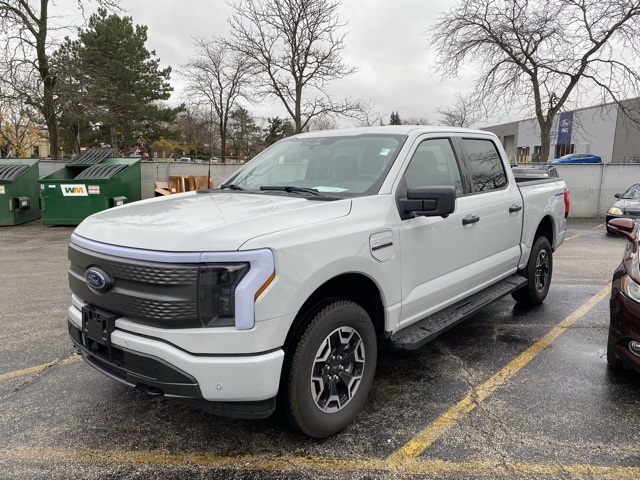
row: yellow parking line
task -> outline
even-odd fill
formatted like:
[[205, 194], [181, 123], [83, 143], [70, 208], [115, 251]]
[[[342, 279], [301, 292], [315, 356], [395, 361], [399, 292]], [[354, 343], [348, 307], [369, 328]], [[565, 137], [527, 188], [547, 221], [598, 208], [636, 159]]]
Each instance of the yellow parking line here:
[[22, 376], [31, 375], [39, 373], [52, 366], [59, 364], [64, 364], [72, 362], [77, 360], [81, 358], [78, 354], [74, 354], [64, 359], [43, 364], [16, 371], [10, 372], [4, 374], [0, 374], [0, 381], [17, 377]]
[[609, 294], [610, 286], [607, 286], [558, 324], [550, 331], [495, 374], [483, 384], [475, 388], [458, 403], [443, 414], [399, 449], [388, 457], [389, 461], [402, 463], [408, 458], [413, 458], [417, 457], [440, 437], [445, 432], [467, 413], [472, 410], [499, 387], [504, 384], [524, 367], [563, 332], [584, 315]]
[[579, 234], [576, 234], [570, 237], [564, 239], [564, 241], [570, 241], [583, 235], [581, 233], [577, 233]]
[[586, 464], [576, 464], [546, 463], [536, 464], [508, 461], [463, 461], [457, 462], [433, 459], [406, 458], [402, 463], [390, 463], [383, 459], [361, 458], [340, 458], [265, 454], [255, 455], [219, 455], [208, 452], [177, 452], [145, 450], [134, 451], [128, 450], [57, 448], [19, 446], [0, 448], [0, 460], [8, 464], [23, 462], [30, 466], [37, 464], [79, 463], [89, 465], [112, 465], [137, 464], [167, 466], [184, 465], [196, 465], [209, 468], [241, 471], [292, 472], [303, 470], [308, 473], [314, 471], [326, 473], [339, 472], [343, 475], [346, 471], [403, 475], [455, 475], [496, 478], [500, 477], [511, 478], [531, 476], [548, 478], [552, 476], [575, 478], [602, 478], [635, 479], [640, 478], [640, 467], [603, 466]]

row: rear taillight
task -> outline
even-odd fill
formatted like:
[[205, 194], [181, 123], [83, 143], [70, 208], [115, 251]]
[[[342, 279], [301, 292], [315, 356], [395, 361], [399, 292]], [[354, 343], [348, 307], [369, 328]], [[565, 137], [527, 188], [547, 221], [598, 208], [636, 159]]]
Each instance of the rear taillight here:
[[565, 189], [564, 192], [565, 215], [565, 218], [567, 218], [569, 214], [570, 208], [569, 189]]

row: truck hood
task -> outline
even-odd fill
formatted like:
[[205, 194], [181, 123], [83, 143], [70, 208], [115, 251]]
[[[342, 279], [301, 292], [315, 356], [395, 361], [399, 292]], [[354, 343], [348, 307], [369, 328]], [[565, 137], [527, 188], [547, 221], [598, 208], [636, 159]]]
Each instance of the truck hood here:
[[329, 220], [348, 215], [351, 208], [351, 200], [317, 201], [291, 195], [253, 194], [238, 192], [219, 192], [201, 193], [190, 192], [146, 200], [102, 211], [87, 218], [76, 229], [74, 233], [87, 239], [118, 246], [163, 251], [230, 251], [237, 250], [250, 239], [271, 233]]

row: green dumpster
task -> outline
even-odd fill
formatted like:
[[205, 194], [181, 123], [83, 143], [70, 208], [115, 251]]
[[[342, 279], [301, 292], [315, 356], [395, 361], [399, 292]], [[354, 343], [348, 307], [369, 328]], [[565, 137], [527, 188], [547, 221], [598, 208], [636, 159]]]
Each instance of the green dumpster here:
[[94, 213], [141, 199], [141, 175], [140, 158], [127, 158], [117, 157], [114, 148], [89, 149], [61, 169], [39, 180], [41, 188], [40, 193], [43, 225], [77, 225], [85, 218]]
[[38, 159], [29, 159], [25, 158], [19, 159], [0, 158], [0, 226], [16, 225], [32, 221], [40, 217], [38, 175]]

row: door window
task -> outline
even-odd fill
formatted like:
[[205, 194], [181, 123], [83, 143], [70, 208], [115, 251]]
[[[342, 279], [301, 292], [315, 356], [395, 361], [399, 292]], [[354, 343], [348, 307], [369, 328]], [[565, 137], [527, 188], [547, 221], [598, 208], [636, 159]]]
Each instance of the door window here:
[[408, 188], [428, 186], [453, 186], [456, 190], [458, 197], [464, 193], [461, 178], [456, 159], [453, 149], [448, 139], [432, 139], [421, 142], [413, 155], [405, 173], [405, 180]]
[[468, 154], [469, 168], [471, 176], [472, 186], [474, 192], [482, 192], [495, 190], [504, 188], [507, 184], [507, 180], [503, 164], [494, 143], [490, 140], [476, 139], [464, 139], [463, 143]]

